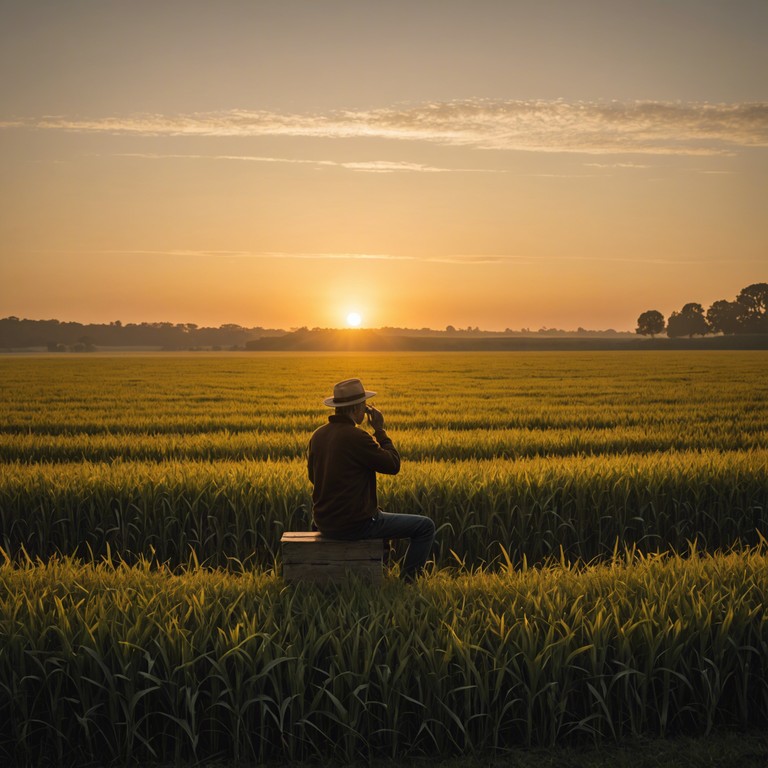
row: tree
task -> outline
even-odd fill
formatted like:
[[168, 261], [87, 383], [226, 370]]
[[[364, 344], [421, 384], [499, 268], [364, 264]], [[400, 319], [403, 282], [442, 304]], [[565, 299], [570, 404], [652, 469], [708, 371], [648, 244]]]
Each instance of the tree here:
[[742, 289], [737, 298], [737, 302], [744, 308], [743, 330], [748, 333], [768, 333], [768, 283], [754, 283]]
[[662, 332], [665, 327], [665, 320], [663, 314], [656, 310], [650, 310], [642, 313], [638, 318], [637, 323], [636, 333], [642, 335], [649, 335], [653, 338], [657, 334]]
[[716, 333], [731, 334], [743, 332], [745, 311], [743, 305], [736, 301], [731, 302], [723, 300], [718, 300], [713, 303], [707, 311], [706, 316], [707, 320], [712, 331]]
[[672, 312], [667, 323], [667, 335], [672, 338], [685, 336], [692, 337], [695, 335], [704, 335], [710, 332], [710, 328], [704, 315], [704, 311], [702, 305], [697, 303], [689, 303], [684, 306], [680, 312]]

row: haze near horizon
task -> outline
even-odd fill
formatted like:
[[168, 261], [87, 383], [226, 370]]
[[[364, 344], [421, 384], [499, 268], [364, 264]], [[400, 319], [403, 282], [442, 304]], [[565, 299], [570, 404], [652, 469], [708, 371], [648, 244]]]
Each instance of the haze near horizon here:
[[768, 165], [768, 4], [757, 0], [633, 3], [628, 0], [530, 3], [497, 0], [270, 2], [69, 2], [4, 0], [0, 28], [0, 204], [0, 316], [103, 322], [170, 321], [269, 327], [429, 327], [633, 329], [638, 314], [650, 308], [667, 315], [692, 300], [706, 306], [766, 277]]

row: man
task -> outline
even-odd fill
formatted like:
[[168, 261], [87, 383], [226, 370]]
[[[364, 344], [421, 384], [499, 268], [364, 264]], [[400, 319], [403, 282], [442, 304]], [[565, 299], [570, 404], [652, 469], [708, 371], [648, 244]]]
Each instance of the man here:
[[[406, 581], [412, 581], [420, 574], [430, 553], [435, 535], [435, 525], [431, 519], [420, 515], [386, 513], [378, 507], [376, 488], [376, 473], [396, 475], [400, 468], [400, 455], [385, 431], [383, 413], [366, 403], [377, 393], [365, 390], [360, 379], [354, 378], [339, 382], [334, 386], [333, 396], [324, 400], [326, 406], [336, 408], [327, 423], [315, 431], [309, 442], [308, 459], [309, 478], [314, 487], [312, 496], [314, 524], [325, 537], [348, 540], [378, 538], [411, 539], [401, 574]], [[359, 426], [366, 417], [373, 430], [373, 437]]]

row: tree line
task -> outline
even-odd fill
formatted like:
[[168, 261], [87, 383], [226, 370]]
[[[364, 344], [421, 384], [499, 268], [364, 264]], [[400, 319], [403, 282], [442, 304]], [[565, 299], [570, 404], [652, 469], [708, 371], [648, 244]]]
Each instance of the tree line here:
[[86, 324], [53, 320], [40, 320], [22, 319], [13, 316], [0, 319], [0, 349], [35, 347], [43, 347], [51, 351], [90, 351], [99, 347], [122, 346], [152, 347], [172, 350], [176, 349], [213, 348], [244, 348], [246, 341], [263, 336], [278, 335], [285, 331], [258, 327], [247, 328], [234, 324], [227, 324], [217, 327], [201, 327], [193, 323], [148, 322], [123, 324], [119, 321], [103, 324]]
[[[200, 327], [193, 323], [148, 322], [123, 324], [119, 321], [102, 324], [23, 319], [13, 316], [0, 319], [0, 349], [42, 347], [52, 351], [89, 351], [100, 347], [121, 346], [151, 347], [166, 349], [244, 349], [264, 338], [287, 335], [285, 330], [227, 324], [216, 327]], [[657, 309], [644, 312], [638, 317], [636, 333], [653, 337], [666, 331], [667, 336], [674, 338], [713, 334], [768, 334], [768, 283], [756, 283], [743, 288], [734, 301], [717, 300], [705, 312], [701, 304], [688, 303], [679, 311], [672, 312], [667, 321]], [[484, 332], [476, 328], [458, 329], [449, 325], [444, 332], [424, 329], [420, 332], [391, 328], [380, 329], [380, 334], [419, 335], [460, 336], [464, 334], [476, 336], [532, 335], [528, 328], [518, 332]], [[582, 335], [601, 334], [622, 335], [615, 331], [591, 332], [581, 328], [575, 333], [542, 328], [538, 335]]]
[[721, 334], [727, 335], [744, 334], [768, 334], [768, 283], [754, 283], [742, 289], [734, 301], [720, 300], [716, 301], [705, 311], [700, 303], [686, 303], [680, 311], [673, 311], [666, 321], [662, 313], [657, 310], [649, 310], [642, 313], [637, 320], [636, 333], [653, 337], [664, 332], [669, 338], [692, 337], [696, 335]]

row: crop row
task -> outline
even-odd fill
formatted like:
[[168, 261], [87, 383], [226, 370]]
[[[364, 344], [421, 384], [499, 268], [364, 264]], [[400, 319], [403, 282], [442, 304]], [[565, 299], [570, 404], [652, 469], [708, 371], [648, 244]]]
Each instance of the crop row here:
[[[659, 430], [663, 432], [674, 426], [683, 431], [698, 431], [703, 425], [710, 433], [765, 432], [768, 427], [768, 415], [763, 402], [677, 402], [630, 404], [610, 404], [599, 401], [557, 405], [550, 402], [515, 401], [509, 397], [495, 401], [492, 408], [472, 402], [469, 398], [441, 396], [440, 402], [420, 402], [417, 416], [411, 408], [387, 400], [379, 403], [391, 428], [397, 432], [422, 426], [437, 430], [499, 430], [532, 429], [540, 430], [641, 429], [651, 434]], [[208, 432], [309, 433], [325, 421], [329, 411], [306, 407], [293, 403], [282, 408], [267, 405], [220, 409], [166, 401], [111, 402], [100, 408], [92, 402], [71, 402], [60, 407], [42, 400], [19, 408], [0, 407], [2, 418], [0, 434], [42, 435], [46, 436], [164, 434], [195, 435]]]
[[378, 756], [393, 758], [502, 751], [513, 746], [615, 741], [630, 737], [708, 733], [714, 727], [763, 725], [768, 717], [768, 555], [755, 550], [738, 554], [686, 558], [630, 557], [584, 570], [551, 566], [542, 569], [452, 576], [440, 571], [410, 588], [391, 578], [376, 588], [353, 579], [337, 588], [289, 587], [264, 572], [229, 573], [196, 569], [179, 575], [146, 566], [85, 565], [57, 557], [44, 564], [0, 565], [0, 760], [5, 764], [36, 764], [44, 758], [59, 766], [135, 762], [189, 764], [214, 759], [242, 761], [285, 760], [359, 761]]
[[[757, 429], [714, 428], [706, 423], [691, 431], [681, 432], [679, 426], [671, 425], [651, 431], [641, 428], [583, 429], [494, 429], [454, 431], [442, 429], [399, 430], [395, 434], [397, 447], [404, 459], [415, 461], [510, 458], [540, 456], [565, 456], [579, 454], [613, 454], [706, 449], [732, 451], [768, 448], [768, 431]], [[229, 461], [300, 458], [306, 454], [310, 433], [284, 432], [237, 432], [218, 431], [198, 434], [104, 434], [92, 435], [0, 434], [0, 462], [53, 462], [130, 460], [151, 461], [181, 460]]]
[[[556, 404], [552, 401], [518, 400], [508, 397], [496, 399], [491, 406], [468, 397], [440, 395], [439, 401], [419, 403], [417, 415], [412, 406], [403, 406], [389, 399], [379, 402], [392, 429], [398, 431], [423, 426], [438, 430], [487, 430], [534, 429], [538, 430], [641, 429], [650, 433], [676, 426], [684, 431], [697, 430], [705, 426], [712, 432], [765, 431], [768, 426], [768, 416], [763, 402], [746, 399], [735, 403], [718, 401], [724, 393], [713, 392], [714, 402], [685, 401], [683, 394], [678, 401], [609, 404], [596, 397], [590, 402]], [[270, 404], [250, 405], [240, 408], [230, 402], [226, 408], [165, 400], [110, 401], [101, 406], [84, 398], [82, 402], [74, 400], [59, 405], [43, 399], [35, 402], [26, 401], [23, 407], [0, 406], [3, 419], [0, 434], [77, 435], [98, 435], [169, 434], [192, 435], [208, 432], [309, 433], [325, 421], [330, 411], [293, 402], [280, 407]]]
[[[497, 561], [502, 547], [516, 562], [536, 562], [553, 555], [584, 561], [610, 556], [616, 546], [635, 545], [644, 551], [683, 550], [694, 540], [707, 549], [726, 548], [738, 542], [752, 544], [768, 529], [768, 450], [731, 452], [675, 452], [605, 456], [537, 457], [519, 460], [405, 462], [399, 476], [379, 479], [380, 502], [386, 510], [429, 515], [437, 524], [436, 562], [442, 566], [458, 559], [469, 567]], [[157, 560], [179, 565], [193, 557], [209, 565], [225, 566], [233, 560], [270, 567], [278, 557], [281, 532], [309, 528], [310, 489], [303, 460], [252, 462], [198, 462], [192, 461], [35, 464], [7, 463], [0, 481], [0, 545], [7, 551], [45, 558], [56, 552], [100, 557], [109, 554], [131, 560], [153, 553]]]

